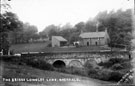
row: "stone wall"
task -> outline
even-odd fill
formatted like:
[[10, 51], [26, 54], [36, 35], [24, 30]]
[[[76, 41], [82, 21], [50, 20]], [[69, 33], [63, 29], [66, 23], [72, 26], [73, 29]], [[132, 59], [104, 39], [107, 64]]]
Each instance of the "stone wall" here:
[[[74, 64], [75, 65], [82, 63], [80, 64], [84, 65], [87, 61], [91, 62], [95, 62], [94, 61], [97, 63], [108, 61], [110, 58], [120, 58], [129, 59], [129, 54], [124, 52], [92, 52], [94, 53], [88, 52], [78, 52], [80, 53], [76, 52], [71, 52], [73, 53], [46, 53], [42, 54], [28, 55], [30, 57], [37, 57], [37, 59], [41, 59], [51, 64], [52, 64], [56, 61], [58, 60], [62, 61], [67, 65], [65, 66], [72, 65]], [[71, 62], [73, 63], [71, 64], [70, 64]], [[75, 63], [72, 62], [77, 62]]]

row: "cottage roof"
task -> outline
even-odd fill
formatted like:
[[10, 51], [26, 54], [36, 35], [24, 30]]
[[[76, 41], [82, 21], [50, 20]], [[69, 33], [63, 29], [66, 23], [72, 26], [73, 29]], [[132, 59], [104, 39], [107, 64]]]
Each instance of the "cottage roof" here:
[[79, 37], [84, 38], [92, 38], [101, 37], [105, 37], [106, 33], [107, 32], [86, 32], [79, 35], [81, 36]]
[[52, 36], [55, 38], [60, 41], [68, 41], [66, 39], [61, 36]]

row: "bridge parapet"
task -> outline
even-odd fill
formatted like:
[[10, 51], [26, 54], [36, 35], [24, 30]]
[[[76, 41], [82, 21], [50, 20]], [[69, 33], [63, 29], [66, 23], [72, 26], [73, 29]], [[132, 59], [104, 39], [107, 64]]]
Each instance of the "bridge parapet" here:
[[128, 59], [129, 57], [129, 55], [127, 54], [122, 54], [124, 53], [120, 54], [110, 54], [96, 53], [75, 53], [71, 54], [56, 54], [46, 55], [45, 58], [54, 59], [60, 59], [58, 58], [65, 59], [73, 59], [71, 58], [78, 59], [82, 59], [95, 58], [101, 58], [105, 59], [106, 57], [106, 59], [111, 58], [123, 58]]

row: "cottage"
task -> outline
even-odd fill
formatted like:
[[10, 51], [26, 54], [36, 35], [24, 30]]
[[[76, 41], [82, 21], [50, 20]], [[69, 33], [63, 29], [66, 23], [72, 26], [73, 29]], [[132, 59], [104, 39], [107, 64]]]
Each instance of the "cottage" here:
[[79, 37], [81, 38], [80, 44], [83, 46], [87, 46], [96, 45], [96, 46], [101, 45], [107, 45], [109, 42], [109, 36], [107, 32], [107, 29], [104, 30], [106, 31], [101, 32], [95, 31], [97, 32], [87, 32], [81, 33]]
[[67, 40], [65, 39], [61, 36], [52, 36], [52, 47], [58, 47], [65, 46], [67, 44]]

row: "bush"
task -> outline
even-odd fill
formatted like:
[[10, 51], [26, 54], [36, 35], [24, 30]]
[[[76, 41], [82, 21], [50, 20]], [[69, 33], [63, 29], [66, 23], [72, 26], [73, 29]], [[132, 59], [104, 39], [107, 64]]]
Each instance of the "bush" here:
[[113, 66], [115, 64], [120, 64], [127, 61], [128, 60], [126, 60], [122, 58], [110, 58], [109, 61], [105, 62], [102, 62], [97, 65], [102, 66], [106, 67], [104, 68], [109, 68]]
[[84, 66], [84, 67], [89, 69], [93, 68], [93, 64], [89, 62], [87, 62]]
[[39, 68], [40, 68], [44, 70], [53, 70], [53, 66], [50, 64], [42, 60], [38, 60], [40, 61], [37, 61]]
[[92, 78], [97, 78], [97, 80], [99, 76], [98, 73], [99, 70], [92, 68], [88, 70], [88, 76]]
[[121, 64], [117, 63], [118, 64], [114, 64], [111, 68], [113, 70], [120, 70], [124, 68]]
[[128, 62], [124, 62], [120, 64], [126, 69], [128, 68], [131, 69], [132, 67], [131, 62], [129, 60]]
[[100, 66], [104, 66], [102, 67], [109, 68], [112, 64], [112, 62], [108, 61], [109, 62], [101, 62], [97, 64]]
[[124, 73], [118, 71], [114, 71], [110, 69], [100, 69], [102, 70], [98, 69], [94, 69], [94, 68], [88, 71], [88, 73], [89, 77], [102, 80], [107, 81], [116, 81], [116, 82], [120, 80], [124, 74]]
[[87, 71], [84, 69], [78, 68], [76, 68], [72, 70], [72, 74], [80, 75], [85, 76], [87, 76]]
[[100, 70], [98, 72], [98, 77], [99, 75], [98, 79], [108, 81], [111, 75], [111, 70], [105, 69]]
[[82, 68], [70, 67], [65, 68], [67, 67], [63, 68], [55, 69], [56, 71], [70, 74], [81, 75], [86, 76], [87, 75], [87, 71], [84, 69]]
[[114, 64], [117, 63], [121, 63], [127, 60], [123, 59], [124, 58], [110, 58], [112, 59], [108, 60]]
[[114, 71], [110, 73], [109, 81], [115, 81], [118, 82], [121, 78], [122, 80], [122, 76], [125, 75], [118, 71]]
[[31, 66], [34, 67], [45, 70], [54, 70], [54, 69], [52, 65], [48, 63], [43, 60], [31, 58], [27, 58], [23, 60], [24, 64], [25, 62], [26, 64]]
[[88, 74], [89, 75], [98, 73], [97, 72], [97, 70], [93, 68], [94, 69], [89, 69]]

